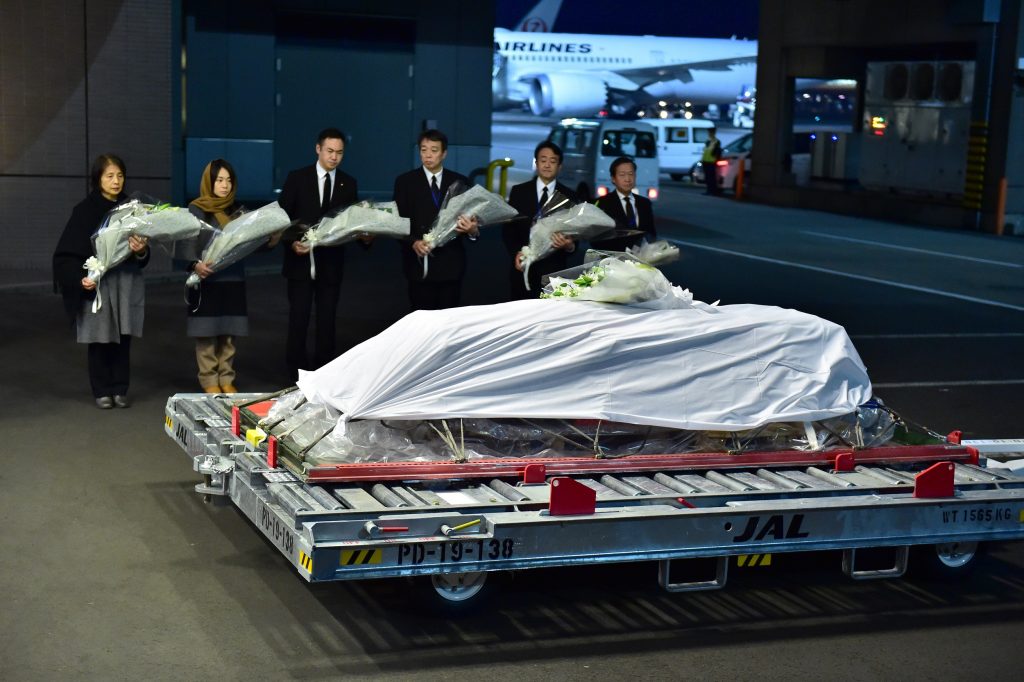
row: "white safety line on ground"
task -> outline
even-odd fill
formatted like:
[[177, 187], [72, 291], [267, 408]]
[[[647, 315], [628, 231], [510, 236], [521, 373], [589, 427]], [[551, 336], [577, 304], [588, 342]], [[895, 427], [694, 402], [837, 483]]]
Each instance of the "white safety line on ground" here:
[[868, 276], [844, 272], [832, 269], [739, 252], [673, 238], [669, 238], [668, 241], [678, 246], [683, 246], [711, 251], [731, 256], [813, 271], [825, 274], [848, 278], [910, 290], [933, 295], [1023, 312], [1024, 306], [1022, 306], [925, 287]]
[[1024, 338], [1024, 332], [994, 332], [988, 333], [980, 332], [978, 333], [944, 333], [872, 334], [851, 334], [850, 338], [856, 340], [899, 340], [904, 339], [911, 340], [934, 339], [978, 339], [1001, 338]]
[[872, 388], [920, 388], [943, 387], [982, 386], [1024, 385], [1024, 379], [1008, 379], [1006, 380], [978, 380], [956, 381], [932, 381], [910, 382], [892, 382], [872, 383]]
[[950, 253], [897, 245], [888, 243], [855, 238], [804, 230], [803, 234], [844, 241], [875, 246], [883, 248], [905, 251], [956, 259], [964, 260], [1017, 269], [1024, 269], [1024, 264], [1012, 263]]

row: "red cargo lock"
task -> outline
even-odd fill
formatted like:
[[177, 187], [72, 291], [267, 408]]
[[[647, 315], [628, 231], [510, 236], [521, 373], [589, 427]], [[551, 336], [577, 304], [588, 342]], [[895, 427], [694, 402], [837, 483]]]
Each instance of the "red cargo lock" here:
[[568, 515], [585, 515], [594, 514], [596, 507], [596, 492], [591, 488], [568, 477], [557, 477], [550, 480], [550, 491], [549, 514], [553, 516]]
[[955, 465], [951, 462], [939, 462], [919, 473], [915, 477], [915, 486], [913, 496], [917, 498], [937, 498], [954, 497], [954, 471]]

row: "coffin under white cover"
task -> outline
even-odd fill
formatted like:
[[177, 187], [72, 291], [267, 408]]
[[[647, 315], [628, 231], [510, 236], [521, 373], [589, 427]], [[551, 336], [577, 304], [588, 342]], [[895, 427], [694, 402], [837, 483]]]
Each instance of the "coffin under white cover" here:
[[415, 312], [316, 371], [301, 371], [298, 384], [308, 401], [327, 404], [343, 413], [342, 419], [537, 418], [597, 419], [698, 430], [742, 430], [773, 422], [817, 420], [847, 414], [871, 397], [871, 386], [864, 365], [842, 326], [795, 310], [749, 304], [664, 310], [649, 310], [609, 304], [553, 300], [526, 300], [494, 305]]

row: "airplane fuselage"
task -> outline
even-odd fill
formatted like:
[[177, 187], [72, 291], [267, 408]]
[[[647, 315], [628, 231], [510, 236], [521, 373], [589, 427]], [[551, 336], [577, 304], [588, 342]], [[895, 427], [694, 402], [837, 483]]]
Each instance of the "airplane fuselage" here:
[[[593, 101], [598, 96], [597, 85], [621, 93], [633, 93], [639, 98], [683, 98], [695, 104], [732, 102], [744, 87], [751, 88], [755, 80], [757, 41], [728, 39], [519, 32], [496, 28], [494, 32], [495, 66], [495, 103], [532, 102], [540, 94], [557, 93], [558, 89], [571, 89], [576, 93], [562, 93], [560, 98], [570, 110], [573, 104]], [[727, 67], [708, 63], [736, 61]]]

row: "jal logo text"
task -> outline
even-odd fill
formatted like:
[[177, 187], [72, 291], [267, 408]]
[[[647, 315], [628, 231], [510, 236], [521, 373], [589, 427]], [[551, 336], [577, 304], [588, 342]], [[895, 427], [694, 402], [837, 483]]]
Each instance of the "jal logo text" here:
[[805, 538], [809, 536], [808, 532], [804, 532], [800, 529], [804, 519], [804, 514], [795, 514], [786, 522], [786, 517], [782, 515], [773, 515], [762, 521], [762, 517], [758, 516], [750, 517], [742, 533], [733, 537], [733, 542], [745, 542], [751, 540], [762, 540], [769, 537], [776, 540]]

